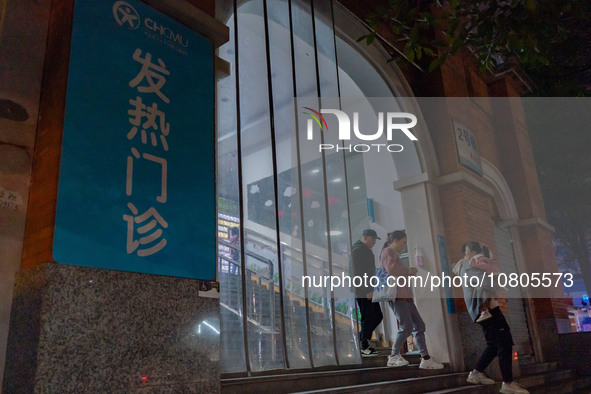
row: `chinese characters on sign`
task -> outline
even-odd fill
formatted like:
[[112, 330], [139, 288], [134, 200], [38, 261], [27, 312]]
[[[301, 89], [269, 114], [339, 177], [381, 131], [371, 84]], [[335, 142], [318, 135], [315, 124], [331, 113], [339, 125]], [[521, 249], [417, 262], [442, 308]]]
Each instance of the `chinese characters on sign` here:
[[[126, 190], [126, 195], [133, 197], [133, 178], [134, 158], [138, 160], [145, 159], [159, 164], [161, 171], [155, 178], [155, 182], [160, 182], [160, 195], [155, 197], [155, 202], [162, 204], [167, 203], [167, 162], [165, 155], [169, 150], [166, 138], [169, 134], [170, 127], [165, 118], [165, 113], [159, 110], [156, 101], [149, 106], [144, 105], [140, 96], [136, 96], [135, 100], [130, 98], [129, 103], [133, 108], [128, 111], [131, 129], [127, 134], [127, 139], [133, 142], [139, 128], [141, 128], [141, 144], [148, 145], [147, 130], [150, 130], [150, 138], [151, 146], [156, 148], [160, 139], [161, 147], [160, 157], [146, 152], [140, 155], [135, 146], [131, 147], [131, 155], [127, 155]], [[157, 253], [166, 246], [167, 240], [163, 236], [163, 228], [167, 228], [169, 223], [160, 215], [156, 207], [152, 206], [141, 214], [131, 201], [127, 205], [132, 215], [124, 214], [123, 218], [127, 223], [127, 233], [126, 250], [128, 254], [136, 252], [139, 257], [147, 256]], [[142, 65], [140, 72], [128, 85], [132, 88], [136, 88], [138, 92], [153, 95], [162, 102], [169, 104], [171, 100], [163, 94], [161, 90], [166, 82], [166, 76], [170, 74], [163, 60], [158, 58], [158, 65], [151, 62], [151, 53], [146, 53], [144, 58], [141, 57], [141, 49], [137, 48], [133, 54], [133, 60]], [[136, 231], [140, 238], [136, 240]], [[160, 240], [154, 245], [150, 245], [157, 240]]]
[[456, 144], [460, 164], [466, 166], [480, 175], [482, 175], [482, 171], [481, 162], [474, 133], [467, 127], [457, 120], [453, 119], [452, 123], [453, 125]]
[[137, 0], [75, 0], [70, 54], [53, 249], [53, 259], [60, 263], [118, 270], [210, 280], [215, 277], [215, 255], [216, 217], [214, 173], [215, 169], [213, 47], [207, 39], [174, 20]]

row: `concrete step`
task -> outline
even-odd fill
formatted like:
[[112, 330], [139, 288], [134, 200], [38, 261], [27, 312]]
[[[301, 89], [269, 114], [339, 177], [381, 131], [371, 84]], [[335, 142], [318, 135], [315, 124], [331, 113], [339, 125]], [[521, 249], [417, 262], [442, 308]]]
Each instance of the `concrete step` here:
[[528, 388], [531, 394], [543, 394], [551, 392], [553, 394], [587, 394], [591, 393], [591, 377], [587, 376], [585, 377], [577, 377], [553, 383]]
[[[390, 349], [376, 349], [380, 353], [375, 356], [362, 356], [362, 363], [363, 367], [381, 367], [386, 366], [388, 358], [390, 354]], [[420, 355], [416, 353], [409, 353], [402, 356], [408, 360], [410, 364], [419, 364], [421, 359]]]
[[424, 393], [431, 390], [439, 390], [451, 387], [455, 387], [464, 383], [468, 373], [452, 373], [433, 376], [423, 377], [418, 377], [379, 382], [367, 384], [346, 386], [324, 389], [298, 392], [298, 394], [313, 394], [317, 393], [330, 394], [358, 393], [371, 394], [393, 394], [398, 393], [413, 394]]
[[[409, 366], [398, 368], [384, 366], [388, 355], [383, 353], [376, 356], [363, 358], [363, 365], [346, 367], [346, 369], [306, 372], [282, 373], [271, 376], [263, 376], [239, 378], [222, 378], [222, 393], [325, 393], [329, 394], [358, 393], [380, 394], [395, 393], [497, 393], [501, 386], [500, 382], [493, 385], [474, 385], [466, 382], [467, 372], [451, 373], [448, 365], [442, 370], [422, 370], [417, 367], [421, 356], [414, 354], [404, 355], [410, 362]], [[527, 373], [516, 379], [520, 385], [534, 393], [549, 393], [555, 394], [570, 393], [591, 393], [591, 377], [578, 377], [572, 369], [559, 370], [556, 363], [541, 363], [541, 364], [522, 366]]]
[[487, 394], [498, 393], [501, 386], [500, 383], [492, 385], [476, 385], [467, 383], [457, 387], [442, 390], [438, 390], [425, 393], [426, 394], [434, 394], [451, 393], [474, 394], [478, 394], [482, 393]]
[[[422, 378], [435, 377], [432, 383], [436, 385], [439, 377], [449, 375], [449, 368], [447, 364], [443, 370], [426, 370], [418, 368], [418, 363], [414, 359], [407, 367], [385, 367], [385, 362], [379, 366], [365, 367], [364, 365], [345, 369], [309, 372], [291, 373], [283, 373], [275, 375], [233, 378], [225, 378], [221, 379], [222, 393], [285, 393], [304, 392], [316, 390], [324, 390], [362, 385], [372, 385], [384, 382], [399, 381], [411, 379], [415, 380], [414, 384]], [[445, 382], [443, 388], [459, 384], [463, 378], [453, 377], [449, 382]]]
[[527, 388], [528, 387], [542, 386], [570, 379], [576, 377], [574, 370], [567, 369], [563, 370], [557, 370], [544, 373], [535, 374], [531, 375], [523, 375], [516, 379], [520, 385]]
[[[533, 394], [543, 394], [550, 393], [555, 394], [578, 393], [591, 393], [591, 377], [577, 377], [572, 370], [552, 370], [551, 372], [541, 373], [530, 375], [525, 375], [516, 379], [520, 386], [526, 388]], [[468, 385], [442, 390], [437, 390], [430, 393], [460, 393], [464, 394], [489, 393], [498, 393], [501, 387], [501, 381], [493, 385]]]
[[[373, 394], [400, 393], [461, 393], [466, 394], [491, 393], [498, 393], [501, 387], [501, 382], [491, 385], [475, 385], [465, 382], [469, 373], [454, 373], [428, 377], [412, 378], [359, 385], [336, 387], [329, 389], [316, 390], [303, 392], [308, 394], [315, 393], [340, 394], [345, 393], [369, 393]], [[523, 376], [517, 379], [520, 385], [535, 394], [548, 393], [556, 394], [571, 393], [591, 393], [591, 377], [576, 377], [573, 370], [555, 370], [555, 362], [531, 370], [548, 370], [548, 372]]]
[[538, 362], [537, 361], [534, 355], [519, 355], [518, 357], [518, 361], [519, 365], [524, 365], [535, 364]]
[[520, 365], [520, 370], [522, 375], [530, 375], [544, 373], [552, 371], [557, 370], [558, 367], [556, 362], [550, 362], [546, 363], [540, 363], [534, 364]]

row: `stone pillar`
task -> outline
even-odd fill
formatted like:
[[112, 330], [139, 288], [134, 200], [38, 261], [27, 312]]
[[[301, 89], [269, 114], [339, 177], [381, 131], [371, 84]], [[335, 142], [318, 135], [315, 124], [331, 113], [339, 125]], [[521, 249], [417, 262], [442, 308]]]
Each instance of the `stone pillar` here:
[[3, 392], [8, 393], [45, 392], [143, 392], [149, 388], [174, 391], [214, 393], [220, 391], [219, 362], [219, 298], [200, 298], [200, 284], [197, 280], [69, 266], [53, 263], [48, 263], [20, 271], [17, 275], [11, 318]]

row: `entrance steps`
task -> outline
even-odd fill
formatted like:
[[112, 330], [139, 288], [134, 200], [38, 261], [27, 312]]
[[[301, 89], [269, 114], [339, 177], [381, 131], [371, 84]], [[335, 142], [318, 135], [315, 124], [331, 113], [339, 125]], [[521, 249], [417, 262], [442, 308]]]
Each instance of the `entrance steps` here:
[[[381, 354], [373, 357], [364, 357], [362, 365], [320, 371], [281, 373], [273, 375], [233, 378], [222, 378], [222, 393], [325, 393], [329, 394], [354, 393], [368, 393], [372, 394], [395, 393], [498, 393], [501, 384], [486, 386], [466, 383], [468, 372], [452, 373], [447, 364], [443, 370], [423, 370], [418, 368], [420, 357], [416, 355], [404, 355], [410, 363], [407, 367], [386, 367], [387, 355]], [[527, 388], [532, 393], [591, 393], [591, 377], [576, 376], [575, 371], [558, 369], [556, 363], [521, 365], [522, 376], [516, 379], [522, 387]]]
[[[531, 394], [565, 394], [569, 393], [578, 394], [591, 393], [591, 377], [587, 376], [577, 376], [573, 370], [562, 370], [555, 369], [544, 372], [531, 374], [527, 373], [516, 379], [520, 385], [530, 391]], [[472, 393], [498, 393], [501, 387], [501, 382], [494, 385], [487, 386], [467, 385], [463, 385], [459, 387], [442, 390], [435, 390], [426, 393], [459, 393], [463, 394]], [[545, 366], [548, 364], [535, 364], [533, 366]]]

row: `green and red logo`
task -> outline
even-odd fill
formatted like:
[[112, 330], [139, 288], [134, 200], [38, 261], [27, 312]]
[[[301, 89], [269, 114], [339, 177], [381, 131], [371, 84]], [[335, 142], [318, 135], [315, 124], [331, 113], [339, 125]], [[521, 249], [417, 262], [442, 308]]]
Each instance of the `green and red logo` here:
[[304, 112], [306, 114], [312, 117], [316, 122], [319, 126], [321, 131], [323, 131], [325, 126], [328, 131], [328, 127], [326, 121], [322, 115], [317, 111], [309, 107], [304, 107], [304, 109], [306, 109], [314, 113]]

